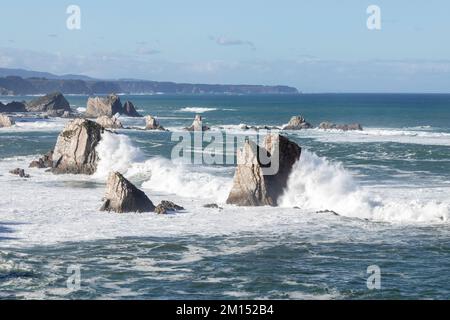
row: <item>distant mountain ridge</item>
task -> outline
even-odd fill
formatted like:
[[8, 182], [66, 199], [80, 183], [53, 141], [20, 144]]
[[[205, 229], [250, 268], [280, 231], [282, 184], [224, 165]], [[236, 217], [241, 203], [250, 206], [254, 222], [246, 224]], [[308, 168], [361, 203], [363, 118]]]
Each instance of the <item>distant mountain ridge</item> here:
[[204, 84], [196, 84], [127, 79], [115, 80], [101, 80], [82, 75], [62, 75], [60, 76], [45, 72], [32, 71], [21, 69], [14, 69], [0, 68], [0, 95], [14, 95], [43, 94], [58, 91], [64, 94], [88, 94], [86, 95], [115, 93], [138, 94], [230, 94], [299, 94], [299, 91], [295, 88], [287, 86], [242, 85]]

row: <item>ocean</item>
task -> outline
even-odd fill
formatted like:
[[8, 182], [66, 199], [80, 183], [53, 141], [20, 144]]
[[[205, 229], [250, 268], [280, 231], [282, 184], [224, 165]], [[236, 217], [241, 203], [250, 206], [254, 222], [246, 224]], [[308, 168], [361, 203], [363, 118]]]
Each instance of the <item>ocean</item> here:
[[[121, 101], [132, 100], [140, 113], [155, 115], [168, 132], [153, 132], [134, 129], [118, 130], [118, 135], [106, 134], [98, 148], [101, 161], [95, 176], [55, 175], [36, 169], [27, 169], [29, 162], [53, 148], [57, 137], [68, 119], [16, 118], [16, 127], [0, 129], [0, 299], [368, 299], [449, 299], [450, 292], [450, 95], [406, 94], [304, 94], [293, 96], [179, 96], [157, 95], [121, 96]], [[302, 156], [294, 168], [278, 207], [244, 208], [226, 205], [225, 201], [232, 185], [234, 169], [233, 165], [189, 165], [169, 160], [176, 142], [171, 136], [191, 124], [196, 114], [201, 114], [212, 131], [244, 136], [241, 124], [260, 126], [283, 126], [292, 116], [301, 115], [317, 127], [323, 120], [338, 123], [360, 123], [365, 131], [340, 132], [315, 129], [284, 133], [302, 147]], [[147, 194], [154, 203], [168, 199], [185, 207], [186, 211], [162, 216], [154, 214], [111, 214], [100, 212], [106, 177], [111, 170], [120, 171]], [[72, 108], [83, 112], [88, 96], [67, 96]], [[132, 127], [145, 127], [142, 119], [120, 117], [123, 124]], [[376, 289], [367, 284], [374, 266], [379, 272], [380, 284]], [[22, 179], [7, 173], [17, 167], [25, 168], [32, 178]], [[208, 203], [217, 203], [222, 209], [204, 208]], [[1, 102], [12, 101], [12, 97], [0, 97]], [[35, 97], [25, 96], [13, 100], [29, 100]]]

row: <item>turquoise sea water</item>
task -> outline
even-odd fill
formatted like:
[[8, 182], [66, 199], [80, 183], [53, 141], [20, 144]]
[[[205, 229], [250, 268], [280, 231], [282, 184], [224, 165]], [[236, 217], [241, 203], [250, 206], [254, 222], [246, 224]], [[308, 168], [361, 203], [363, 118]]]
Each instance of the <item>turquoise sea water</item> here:
[[[163, 126], [175, 133], [190, 124], [196, 113], [200, 112], [209, 126], [226, 134], [243, 134], [239, 124], [282, 126], [294, 115], [302, 115], [315, 126], [324, 120], [339, 123], [362, 123], [364, 132], [342, 132], [315, 130], [285, 133], [305, 150], [298, 166], [293, 173], [281, 207], [244, 209], [223, 205], [223, 196], [228, 192], [233, 173], [233, 166], [206, 166], [182, 167], [167, 160], [175, 143], [171, 139], [171, 132], [149, 132], [138, 130], [118, 130], [125, 138], [119, 141], [105, 141], [103, 165], [108, 169], [118, 166], [156, 202], [160, 199], [172, 199], [184, 206], [187, 211], [166, 217], [151, 214], [121, 216], [98, 213], [104, 188], [104, 177], [56, 177], [42, 171], [30, 169], [31, 179], [27, 181], [9, 175], [7, 170], [26, 166], [31, 159], [50, 150], [67, 120], [55, 119], [16, 118], [17, 127], [0, 131], [0, 298], [63, 298], [214, 299], [219, 298], [338, 299], [430, 298], [443, 299], [450, 297], [450, 228], [448, 223], [450, 203], [450, 95], [323, 94], [290, 96], [121, 96], [122, 101], [132, 100], [140, 112], [157, 116]], [[381, 290], [369, 290], [366, 285], [367, 267], [375, 264], [381, 268]], [[67, 267], [80, 266], [81, 286], [79, 290], [67, 290]], [[68, 96], [73, 109], [85, 107], [87, 97]], [[120, 118], [128, 126], [144, 126], [142, 119]], [[218, 202], [224, 210], [204, 209], [203, 204]], [[324, 209], [336, 211], [340, 216], [316, 212]], [[27, 101], [33, 97], [15, 97]]]

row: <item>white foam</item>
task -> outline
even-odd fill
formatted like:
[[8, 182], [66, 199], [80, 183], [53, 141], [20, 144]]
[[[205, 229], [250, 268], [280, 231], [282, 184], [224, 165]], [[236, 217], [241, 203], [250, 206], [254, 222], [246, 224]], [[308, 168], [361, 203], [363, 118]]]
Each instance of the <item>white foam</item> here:
[[177, 111], [180, 112], [198, 113], [202, 113], [214, 111], [219, 110], [216, 108], [198, 107], [186, 107], [179, 110]]

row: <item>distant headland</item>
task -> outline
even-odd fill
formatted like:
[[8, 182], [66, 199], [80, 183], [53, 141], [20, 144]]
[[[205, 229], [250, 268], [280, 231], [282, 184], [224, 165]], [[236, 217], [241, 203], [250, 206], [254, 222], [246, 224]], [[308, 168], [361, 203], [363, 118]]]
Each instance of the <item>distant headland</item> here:
[[236, 85], [214, 84], [196, 84], [154, 81], [130, 79], [106, 80], [96, 79], [81, 75], [64, 75], [60, 76], [44, 72], [31, 71], [20, 69], [12, 69], [0, 68], [0, 95], [28, 95], [43, 94], [56, 91], [66, 94], [79, 94], [83, 95], [106, 94], [113, 92], [128, 94], [228, 94], [232, 95], [255, 94], [298, 94], [300, 93], [296, 88], [282, 85], [273, 86], [259, 85]]

